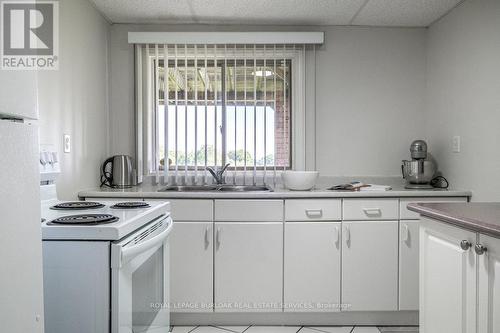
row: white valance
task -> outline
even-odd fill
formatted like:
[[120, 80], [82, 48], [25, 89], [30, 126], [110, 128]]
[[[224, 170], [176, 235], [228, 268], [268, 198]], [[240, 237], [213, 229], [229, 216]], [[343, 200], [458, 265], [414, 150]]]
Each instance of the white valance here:
[[131, 44], [324, 44], [324, 32], [128, 32], [128, 43]]

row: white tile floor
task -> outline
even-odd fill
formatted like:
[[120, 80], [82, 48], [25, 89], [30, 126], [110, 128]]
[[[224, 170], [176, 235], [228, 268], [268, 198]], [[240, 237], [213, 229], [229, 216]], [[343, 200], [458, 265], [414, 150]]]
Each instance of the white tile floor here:
[[338, 326], [336, 327], [304, 327], [299, 331], [302, 333], [349, 333], [353, 330], [353, 326]]
[[216, 327], [220, 328], [233, 332], [241, 333], [245, 332], [248, 328], [248, 326], [218, 326]]
[[252, 326], [175, 326], [172, 331], [172, 333], [249, 333], [382, 333], [418, 333], [418, 327], [390, 327], [344, 326], [332, 326], [330, 327], [322, 326]]

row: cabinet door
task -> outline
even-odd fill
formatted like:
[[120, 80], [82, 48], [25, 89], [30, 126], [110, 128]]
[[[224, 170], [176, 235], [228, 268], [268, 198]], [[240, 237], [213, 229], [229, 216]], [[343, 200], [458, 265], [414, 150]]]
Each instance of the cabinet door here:
[[425, 218], [421, 219], [420, 234], [420, 331], [427, 333], [458, 332], [475, 332], [476, 298], [476, 257], [472, 247], [466, 250], [461, 249], [461, 242], [466, 241], [474, 246], [476, 237], [474, 233], [455, 227]]
[[283, 244], [283, 223], [251, 222], [223, 222], [216, 223], [215, 280], [215, 311], [220, 312], [268, 312], [281, 311], [282, 294]]
[[213, 222], [175, 222], [170, 239], [171, 271], [170, 282], [172, 312], [211, 312], [213, 308]]
[[480, 235], [480, 239], [479, 243], [488, 249], [484, 254], [478, 256], [479, 278], [478, 287], [479, 297], [479, 302], [478, 333], [493, 333], [500, 332], [500, 245], [500, 239]]
[[419, 220], [402, 220], [400, 224], [399, 261], [399, 310], [419, 310]]
[[346, 311], [392, 311], [397, 310], [398, 278], [398, 221], [354, 221], [352, 222], [343, 222], [342, 238], [342, 302]]
[[285, 224], [284, 302], [285, 311], [294, 312], [325, 312], [338, 311], [340, 302], [340, 222], [294, 222]]

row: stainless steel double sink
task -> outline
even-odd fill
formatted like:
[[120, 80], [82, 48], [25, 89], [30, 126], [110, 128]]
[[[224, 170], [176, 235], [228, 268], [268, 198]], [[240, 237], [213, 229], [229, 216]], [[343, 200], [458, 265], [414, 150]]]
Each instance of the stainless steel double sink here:
[[167, 186], [158, 190], [158, 192], [272, 192], [272, 189], [270, 187], [261, 185], [178, 185], [172, 186]]

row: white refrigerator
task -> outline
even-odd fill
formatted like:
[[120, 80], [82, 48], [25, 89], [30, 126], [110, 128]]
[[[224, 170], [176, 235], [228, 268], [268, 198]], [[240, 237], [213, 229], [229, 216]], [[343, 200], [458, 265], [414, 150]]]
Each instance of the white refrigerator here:
[[40, 186], [38, 132], [37, 120], [38, 116], [36, 82], [36, 72], [20, 71], [13, 72], [0, 70], [0, 255], [1, 259], [0, 274], [0, 331], [12, 333], [38, 333], [44, 331], [43, 304], [42, 255], [39, 186]]

